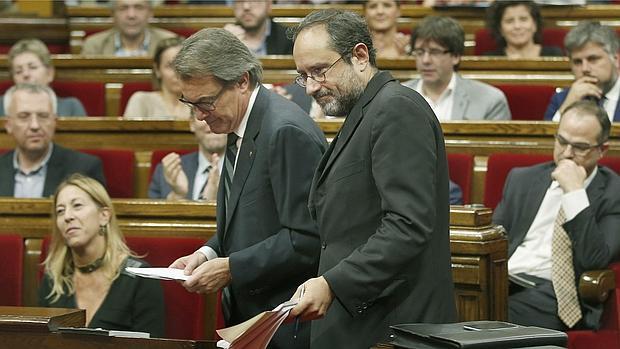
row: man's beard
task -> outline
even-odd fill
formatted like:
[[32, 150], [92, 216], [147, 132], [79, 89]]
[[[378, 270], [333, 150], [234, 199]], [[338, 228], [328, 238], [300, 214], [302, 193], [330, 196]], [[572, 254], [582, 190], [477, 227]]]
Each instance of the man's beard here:
[[[358, 77], [349, 73], [342, 75], [342, 81], [348, 81], [345, 86], [342, 93], [334, 90], [333, 91], [323, 87], [314, 94], [313, 96], [322, 109], [325, 115], [343, 117], [348, 115], [363, 93], [365, 88]], [[321, 100], [320, 98], [325, 96], [331, 96], [332, 98], [328, 100]]]

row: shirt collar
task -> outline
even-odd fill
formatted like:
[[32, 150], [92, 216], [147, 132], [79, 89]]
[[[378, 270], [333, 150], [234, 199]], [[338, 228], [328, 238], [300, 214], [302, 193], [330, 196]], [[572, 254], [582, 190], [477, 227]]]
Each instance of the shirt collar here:
[[239, 138], [243, 138], [247, 125], [248, 119], [256, 100], [258, 92], [262, 84], [258, 83], [257, 84], [252, 93], [250, 97], [246, 111], [238, 127], [234, 132]]
[[197, 173], [201, 173], [200, 174], [204, 173], [209, 166], [211, 166], [211, 164], [210, 162], [203, 153], [203, 152], [199, 150], [198, 153], [198, 164]]
[[[46, 155], [40, 163], [38, 167], [35, 168], [27, 174], [33, 174], [39, 171], [45, 166], [46, 166], [51, 156], [53, 149], [53, 143], [50, 143], [47, 154]], [[19, 159], [18, 157], [19, 149], [16, 149], [13, 154], [13, 166], [14, 170], [22, 172], [21, 171], [21, 170], [19, 166]], [[21, 172], [25, 174], [27, 173]]]
[[[620, 96], [620, 77], [619, 77], [615, 79], [617, 80], [616, 81], [610, 90], [605, 94], [605, 98], [611, 101], [615, 101], [617, 102]], [[612, 121], [613, 120], [613, 116], [611, 116]]]
[[[441, 100], [450, 94], [454, 89], [456, 85], [456, 72], [453, 72], [450, 80], [444, 91], [442, 92], [440, 98], [437, 100]], [[423, 79], [420, 78], [414, 90], [424, 96], [426, 96], [423, 92]]]
[[148, 54], [148, 50], [150, 43], [151, 36], [149, 30], [145, 29], [144, 33], [144, 37], [141, 48], [137, 50], [131, 50], [133, 51], [125, 50], [122, 46], [122, 42], [120, 37], [120, 33], [117, 31], [114, 36], [114, 40], [115, 54], [118, 56], [130, 56], [143, 55]]

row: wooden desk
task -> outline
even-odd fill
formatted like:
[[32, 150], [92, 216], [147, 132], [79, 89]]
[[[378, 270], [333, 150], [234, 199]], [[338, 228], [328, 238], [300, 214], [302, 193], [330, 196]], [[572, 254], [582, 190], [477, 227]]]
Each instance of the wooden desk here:
[[85, 310], [46, 308], [12, 307], [0, 307], [0, 342], [3, 348], [22, 349], [81, 349], [85, 348], [98, 349], [114, 349], [118, 348], [147, 349], [215, 349], [215, 341], [192, 341], [186, 340], [152, 339], [123, 338], [81, 334], [64, 334], [56, 332], [58, 327], [85, 327]]

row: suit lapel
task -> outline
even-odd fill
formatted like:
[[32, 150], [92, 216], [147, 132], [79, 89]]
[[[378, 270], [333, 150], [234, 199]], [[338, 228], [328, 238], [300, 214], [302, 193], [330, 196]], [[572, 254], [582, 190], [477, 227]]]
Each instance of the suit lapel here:
[[469, 97], [467, 93], [466, 89], [463, 88], [463, 82], [460, 76], [456, 75], [456, 79], [455, 86], [453, 91], [454, 95], [454, 100], [452, 110], [451, 120], [461, 120], [465, 119], [465, 117], [469, 103]]
[[597, 202], [600, 202], [599, 198], [604, 194], [605, 190], [605, 180], [604, 176], [602, 172], [601, 166], [598, 167], [598, 172], [586, 190], [587, 195], [590, 202], [590, 204]]
[[[316, 186], [321, 184], [333, 163], [347, 143], [348, 143], [355, 130], [363, 118], [363, 109], [376, 95], [383, 86], [387, 83], [394, 80], [390, 73], [386, 72], [378, 72], [369, 82], [364, 92], [347, 117], [337, 136], [333, 141], [323, 159], [328, 158]], [[319, 166], [325, 162], [322, 160]]]
[[237, 205], [242, 191], [254, 161], [256, 150], [255, 140], [258, 135], [262, 123], [262, 119], [267, 109], [269, 94], [264, 88], [259, 85], [259, 91], [256, 99], [248, 118], [247, 124], [237, 158], [235, 172], [232, 180], [231, 191], [228, 201], [228, 205], [226, 215], [226, 228], [223, 234], [226, 234], [228, 227]]
[[12, 162], [14, 151], [10, 151], [2, 157], [2, 161], [0, 164], [0, 168], [3, 170], [0, 170], [0, 196], [14, 196], [15, 177], [15, 173]]
[[614, 116], [613, 122], [620, 122], [620, 98], [619, 98], [617, 103], [615, 111]]
[[58, 184], [63, 180], [64, 168], [64, 160], [67, 156], [63, 156], [63, 149], [58, 144], [54, 144], [51, 156], [47, 164], [47, 171], [45, 180], [44, 185], [43, 193], [43, 197], [47, 197], [51, 195], [55, 192], [56, 188], [51, 186], [53, 183]]

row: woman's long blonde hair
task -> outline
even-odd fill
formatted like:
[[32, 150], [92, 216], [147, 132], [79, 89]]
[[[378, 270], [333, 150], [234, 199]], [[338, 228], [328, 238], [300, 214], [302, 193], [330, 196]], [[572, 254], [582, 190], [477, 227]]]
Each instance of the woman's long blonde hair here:
[[116, 215], [109, 195], [104, 187], [96, 180], [80, 174], [73, 174], [59, 185], [53, 198], [52, 211], [52, 236], [48, 255], [43, 263], [45, 270], [52, 282], [52, 290], [46, 297], [52, 299], [52, 303], [57, 301], [63, 294], [72, 295], [75, 291], [73, 283], [74, 266], [71, 249], [67, 246], [56, 222], [57, 218], [56, 208], [58, 193], [67, 186], [74, 186], [80, 189], [90, 196], [99, 209], [105, 208], [109, 209], [109, 223], [102, 230], [105, 240], [105, 251], [101, 269], [111, 284], [120, 274], [120, 267], [126, 256], [134, 256], [126, 244], [122, 233], [119, 228]]

